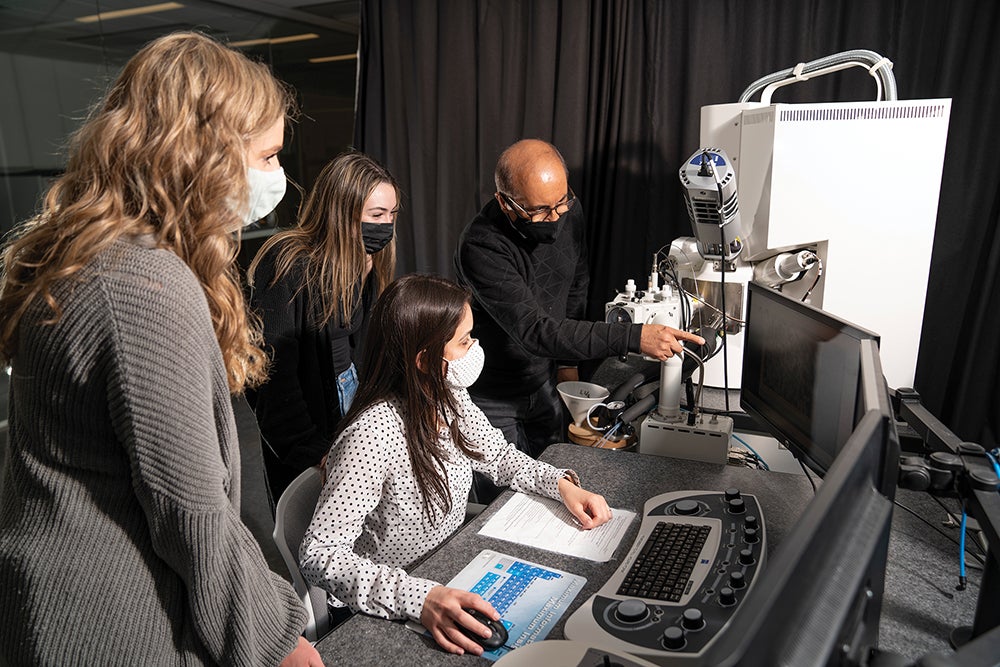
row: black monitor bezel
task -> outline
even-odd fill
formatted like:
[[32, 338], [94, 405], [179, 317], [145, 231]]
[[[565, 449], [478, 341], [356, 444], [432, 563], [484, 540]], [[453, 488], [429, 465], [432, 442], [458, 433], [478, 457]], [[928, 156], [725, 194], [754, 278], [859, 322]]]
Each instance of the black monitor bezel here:
[[862, 663], [865, 651], [876, 646], [893, 509], [893, 499], [882, 492], [888, 483], [882, 461], [899, 455], [893, 420], [877, 408], [868, 411], [861, 419], [830, 468], [827, 477], [790, 532], [785, 537], [729, 625], [709, 651], [707, 665], [751, 667], [790, 664], [804, 667]]
[[[859, 342], [867, 340], [873, 341], [877, 347], [880, 342], [879, 334], [783, 294], [779, 291], [758, 283], [750, 282], [748, 286], [747, 299], [747, 322], [744, 334], [742, 383], [740, 399], [741, 407], [764, 427], [802, 462], [819, 475], [824, 476], [836, 456], [836, 452], [828, 452], [803, 433], [777, 410], [768, 405], [753, 386], [748, 384], [748, 380], [752, 381], [753, 374], [748, 367], [752, 363], [753, 307], [755, 299], [766, 299], [789, 310], [794, 314], [847, 335]], [[856, 393], [855, 425], [865, 411], [858, 407], [865, 402], [860, 381]], [[880, 409], [888, 410], [887, 395]], [[859, 362], [858, 376], [864, 371]], [[879, 364], [878, 373], [882, 372]]]

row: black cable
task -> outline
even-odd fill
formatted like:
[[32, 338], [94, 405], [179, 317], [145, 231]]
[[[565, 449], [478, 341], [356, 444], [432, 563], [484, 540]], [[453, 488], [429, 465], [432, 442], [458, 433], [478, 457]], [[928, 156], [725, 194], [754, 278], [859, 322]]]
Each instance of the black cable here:
[[812, 488], [815, 495], [817, 488], [812, 476], [804, 464], [801, 459], [796, 459], [800, 466], [807, 479], [812, 487]]
[[100, 5], [100, 0], [95, 0], [95, 7], [97, 11], [97, 19], [99, 34], [102, 55], [105, 73], [105, 77], [110, 80], [110, 65], [105, 40], [105, 34], [103, 28], [103, 24], [102, 13]]
[[[936, 525], [901, 503], [897, 499], [892, 502], [897, 506], [910, 514], [930, 527], [957, 546], [959, 545], [959, 541], [942, 530]], [[984, 559], [978, 554], [965, 549], [967, 553], [978, 561], [982, 565], [986, 564]]]
[[[941, 501], [938, 497], [931, 495], [931, 497], [947, 514], [952, 521], [958, 526], [961, 524], [961, 517], [957, 515]], [[981, 544], [973, 540], [971, 543], [975, 545], [978, 550], [984, 557], [986, 553]], [[971, 542], [967, 539], [966, 544]], [[957, 545], [959, 543], [955, 541]]]
[[805, 302], [811, 294], [817, 285], [822, 275], [823, 271], [822, 261], [817, 254], [816, 256], [817, 264], [817, 273], [815, 278], [812, 284], [802, 297], [801, 302]]
[[721, 288], [722, 332], [723, 362], [724, 388], [725, 410], [730, 410], [729, 399], [728, 372], [727, 316], [725, 282], [726, 264], [725, 222], [723, 210], [723, 188], [717, 172], [714, 172], [719, 196], [718, 207], [720, 238], [720, 248]]

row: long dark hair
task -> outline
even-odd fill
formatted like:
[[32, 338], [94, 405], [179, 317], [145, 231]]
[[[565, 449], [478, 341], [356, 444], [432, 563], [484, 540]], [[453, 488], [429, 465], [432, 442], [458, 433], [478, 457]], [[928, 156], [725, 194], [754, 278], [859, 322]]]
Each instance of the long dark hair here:
[[[388, 170], [372, 158], [360, 152], [354, 151], [339, 155], [323, 168], [300, 211], [298, 226], [273, 236], [259, 250], [248, 271], [248, 282], [253, 286], [256, 270], [263, 257], [275, 247], [278, 251], [273, 282], [278, 280], [292, 269], [299, 260], [304, 258], [305, 265], [299, 289], [305, 289], [311, 303], [318, 305], [315, 324], [319, 329], [336, 316], [344, 323], [348, 323], [361, 298], [357, 285], [364, 271], [366, 256], [361, 229], [361, 220], [366, 200], [381, 183], [388, 183], [395, 191], [398, 206], [400, 199], [399, 186]], [[392, 279], [395, 266], [395, 237], [384, 248], [372, 256], [376, 293], [380, 293]]]
[[[452, 509], [452, 500], [443, 466], [444, 452], [439, 442], [439, 425], [448, 417], [458, 413], [457, 403], [446, 381], [443, 361], [445, 345], [453, 337], [472, 295], [454, 283], [435, 276], [412, 274], [398, 279], [386, 288], [374, 306], [365, 342], [364, 371], [355, 400], [337, 429], [336, 437], [363, 412], [378, 402], [395, 399], [401, 407], [405, 435], [411, 466], [421, 493], [424, 515], [431, 519], [436, 509], [446, 514]], [[450, 423], [452, 441], [463, 453], [478, 460], [483, 457], [459, 430], [457, 418]], [[417, 365], [419, 354], [424, 361]]]

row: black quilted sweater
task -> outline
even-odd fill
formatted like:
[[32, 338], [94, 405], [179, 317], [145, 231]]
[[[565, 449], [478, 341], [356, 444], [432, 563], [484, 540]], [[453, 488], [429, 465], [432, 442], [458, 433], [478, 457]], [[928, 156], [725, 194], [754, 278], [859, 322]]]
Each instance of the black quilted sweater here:
[[462, 233], [455, 259], [458, 280], [474, 292], [474, 336], [479, 338], [486, 355], [484, 371], [470, 392], [493, 397], [508, 397], [532, 392], [553, 374], [557, 361], [574, 363], [578, 360], [595, 359], [639, 351], [641, 325], [583, 321], [589, 283], [582, 207], [578, 205], [565, 215], [559, 235], [552, 244], [537, 244], [524, 240], [512, 226], [495, 199], [491, 199]]

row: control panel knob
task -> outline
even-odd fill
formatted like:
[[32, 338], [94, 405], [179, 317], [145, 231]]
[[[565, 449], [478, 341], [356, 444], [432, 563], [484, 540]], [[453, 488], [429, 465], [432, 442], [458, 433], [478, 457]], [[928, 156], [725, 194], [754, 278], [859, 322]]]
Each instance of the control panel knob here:
[[694, 631], [702, 629], [705, 625], [705, 621], [702, 613], [699, 609], [693, 608], [689, 608], [684, 611], [682, 617], [682, 626], [684, 629]]
[[754, 515], [747, 515], [744, 520], [744, 527], [749, 528], [758, 529], [758, 518]]
[[730, 574], [730, 586], [734, 589], [740, 589], [744, 588], [746, 584], [745, 577], [743, 573], [739, 571], [735, 571]]
[[641, 621], [647, 616], [648, 612], [646, 604], [640, 600], [632, 599], [628, 599], [621, 602], [616, 609], [615, 614], [618, 620], [627, 623], [635, 623]]
[[738, 488], [730, 487], [732, 488], [728, 488], [724, 491], [725, 497], [727, 501], [739, 498], [742, 496]]
[[738, 558], [738, 562], [742, 565], [748, 566], [749, 565], [753, 565], [756, 561], [752, 549], [748, 548], [743, 548], [739, 553]]
[[729, 587], [722, 587], [719, 591], [719, 602], [724, 606], [730, 606], [736, 603], [736, 598], [735, 591]]
[[690, 499], [684, 499], [677, 502], [674, 506], [674, 511], [679, 515], [691, 515], [696, 514], [699, 510], [699, 506], [698, 502]]
[[744, 539], [746, 543], [756, 543], [758, 540], [758, 533], [757, 529], [753, 528], [747, 528], [744, 532]]
[[684, 632], [680, 627], [674, 626], [670, 626], [663, 631], [662, 636], [663, 645], [668, 649], [679, 649], [684, 647], [685, 643]]
[[741, 498], [733, 498], [728, 501], [728, 508], [730, 513], [735, 514], [741, 514], [745, 512], [745, 501]]

